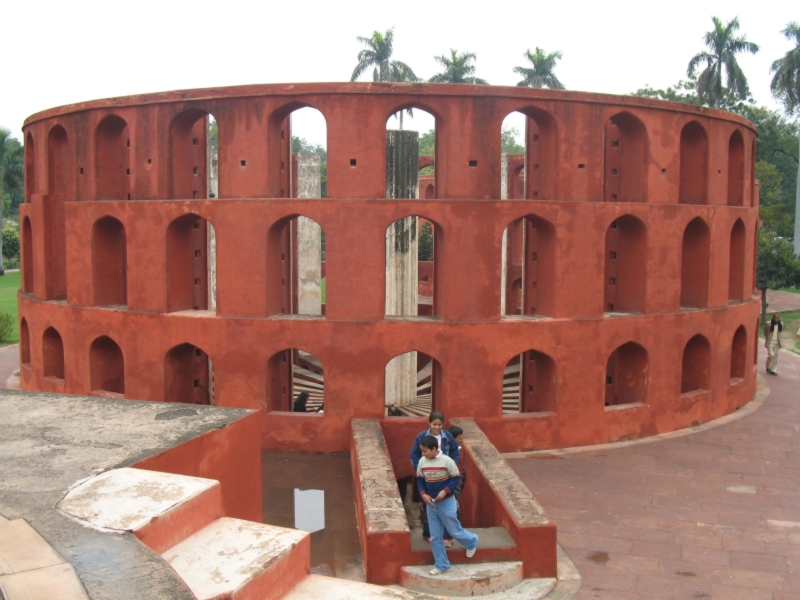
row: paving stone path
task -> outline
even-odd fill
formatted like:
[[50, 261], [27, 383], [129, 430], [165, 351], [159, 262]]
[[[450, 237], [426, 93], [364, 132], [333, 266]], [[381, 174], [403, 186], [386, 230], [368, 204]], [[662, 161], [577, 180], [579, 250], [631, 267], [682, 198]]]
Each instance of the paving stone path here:
[[[575, 599], [623, 600], [665, 598], [727, 600], [800, 600], [800, 356], [782, 351], [778, 377], [763, 375], [771, 393], [757, 411], [733, 422], [680, 438], [610, 449], [508, 460], [558, 526], [558, 539], [583, 576], [583, 585]], [[758, 370], [762, 375], [765, 353], [762, 347]]]

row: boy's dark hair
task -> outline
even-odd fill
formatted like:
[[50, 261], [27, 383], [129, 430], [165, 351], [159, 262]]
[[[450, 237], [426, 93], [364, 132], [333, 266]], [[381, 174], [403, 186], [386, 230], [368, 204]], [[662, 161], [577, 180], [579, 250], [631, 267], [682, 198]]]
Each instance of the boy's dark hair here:
[[438, 443], [436, 437], [429, 435], [425, 435], [420, 442], [420, 446], [429, 450], [438, 448]]
[[428, 419], [429, 423], [431, 423], [435, 420], [441, 420], [443, 424], [445, 420], [444, 415], [440, 412], [431, 412]]
[[462, 428], [459, 427], [454, 425], [449, 428], [449, 433], [455, 438], [464, 433]]

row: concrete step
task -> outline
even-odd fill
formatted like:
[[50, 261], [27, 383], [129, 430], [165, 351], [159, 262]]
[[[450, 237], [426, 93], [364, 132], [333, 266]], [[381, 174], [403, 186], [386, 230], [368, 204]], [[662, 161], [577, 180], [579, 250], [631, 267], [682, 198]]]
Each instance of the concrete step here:
[[444, 600], [439, 596], [431, 595], [401, 588], [387, 587], [311, 574], [283, 598], [286, 600]]
[[205, 527], [222, 515], [220, 484], [215, 480], [130, 468], [122, 468], [108, 471], [86, 481], [69, 492], [58, 505], [61, 510], [98, 528], [133, 532], [136, 536], [157, 553], [161, 553]]
[[522, 561], [504, 562], [454, 565], [447, 571], [434, 576], [430, 574], [431, 566], [410, 566], [401, 568], [400, 584], [410, 590], [437, 595], [461, 597], [483, 596], [506, 591], [521, 584], [524, 578]]
[[[452, 547], [447, 550], [449, 559], [452, 564], [470, 564], [492, 562], [505, 562], [519, 560], [519, 550], [513, 540], [504, 527], [491, 527], [489, 528], [468, 528], [469, 531], [479, 536], [479, 543], [476, 555], [471, 559], [466, 558], [466, 548], [453, 539]], [[433, 564], [431, 545], [421, 537], [421, 529], [416, 529], [411, 532], [411, 539], [412, 553], [415, 558], [415, 565]]]
[[220, 598], [234, 598], [238, 600], [276, 600], [283, 597], [308, 575], [310, 564], [310, 536], [306, 532], [224, 517], [213, 522], [182, 542], [162, 553], [162, 557], [168, 562], [183, 580], [198, 600], [208, 600]]

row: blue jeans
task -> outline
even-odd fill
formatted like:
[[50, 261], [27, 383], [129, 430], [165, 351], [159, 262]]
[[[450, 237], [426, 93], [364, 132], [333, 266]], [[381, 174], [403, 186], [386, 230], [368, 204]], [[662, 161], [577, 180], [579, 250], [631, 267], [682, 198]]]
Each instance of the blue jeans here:
[[468, 549], [476, 548], [479, 540], [478, 536], [463, 529], [457, 517], [457, 505], [455, 497], [451, 496], [443, 500], [437, 501], [433, 506], [426, 505], [427, 513], [431, 535], [431, 544], [436, 568], [442, 571], [449, 569], [451, 565], [447, 557], [443, 536], [445, 528], [451, 534], [453, 538]]

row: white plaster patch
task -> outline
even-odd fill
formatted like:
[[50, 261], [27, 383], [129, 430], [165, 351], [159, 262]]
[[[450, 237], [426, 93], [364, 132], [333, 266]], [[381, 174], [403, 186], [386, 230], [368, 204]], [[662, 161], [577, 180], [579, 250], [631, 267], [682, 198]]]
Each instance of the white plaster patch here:
[[726, 486], [726, 491], [728, 492], [748, 494], [757, 494], [756, 486], [752, 485], [742, 485], [738, 486]]
[[767, 520], [768, 527], [782, 529], [800, 529], [800, 522], [785, 521], [773, 520]]
[[136, 531], [160, 516], [211, 488], [220, 484], [215, 480], [130, 468], [122, 468], [105, 472], [84, 482], [71, 490], [57, 506], [65, 513], [100, 528], [127, 531]]
[[199, 600], [216, 598], [239, 589], [268, 568], [282, 569], [280, 559], [309, 534], [302, 531], [224, 517], [217, 520], [161, 555], [180, 576]]

